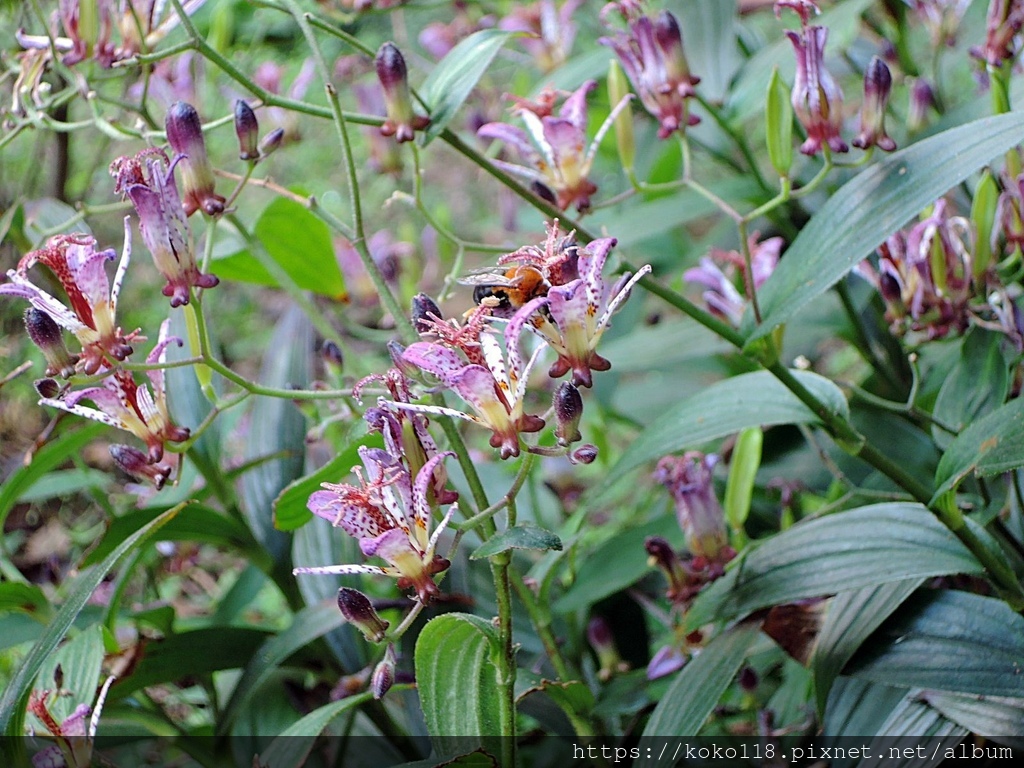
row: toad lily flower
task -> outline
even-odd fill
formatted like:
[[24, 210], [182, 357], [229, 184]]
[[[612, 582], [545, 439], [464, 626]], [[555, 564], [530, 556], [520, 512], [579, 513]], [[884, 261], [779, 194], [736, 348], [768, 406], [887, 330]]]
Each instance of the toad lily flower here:
[[[182, 442], [188, 439], [190, 430], [175, 425], [171, 420], [166, 399], [164, 369], [147, 370], [153, 392], [144, 384], [140, 386], [129, 372], [118, 368], [99, 385], [59, 395], [54, 380], [44, 379], [36, 384], [43, 396], [39, 404], [47, 405], [130, 432], [144, 442], [148, 449], [149, 464], [158, 465], [163, 457], [165, 442]], [[161, 324], [158, 342], [145, 361], [150, 364], [163, 363], [166, 359], [166, 348], [173, 342], [181, 347], [182, 339], [168, 336], [169, 319]], [[95, 408], [82, 405], [82, 400], [91, 400]]]
[[793, 45], [797, 60], [797, 68], [792, 93], [792, 103], [795, 113], [806, 130], [808, 137], [799, 150], [806, 155], [816, 155], [826, 144], [834, 153], [848, 152], [848, 147], [840, 135], [842, 127], [842, 91], [826, 68], [824, 62], [824, 51], [829, 29], [821, 26], [804, 26], [800, 33], [789, 30], [785, 33]]
[[449, 561], [435, 554], [438, 539], [457, 507], [452, 506], [436, 529], [430, 533], [431, 510], [427, 495], [435, 469], [451, 452], [442, 453], [427, 461], [413, 480], [401, 460], [383, 450], [363, 447], [358, 450], [366, 472], [355, 470], [359, 485], [323, 483], [323, 490], [312, 493], [307, 504], [310, 511], [357, 539], [366, 557], [376, 556], [384, 560], [388, 566], [362, 565], [358, 564], [295, 568], [294, 574], [379, 574], [397, 578], [399, 588], [414, 588], [420, 603], [428, 603], [439, 591], [431, 576], [446, 570], [450, 565]]
[[628, 105], [629, 97], [623, 98], [613, 109], [598, 131], [588, 150], [586, 145], [587, 110], [586, 95], [596, 87], [596, 82], [590, 79], [566, 99], [557, 117], [550, 115], [539, 117], [532, 110], [520, 109], [519, 113], [529, 132], [505, 123], [487, 123], [478, 130], [478, 136], [500, 140], [514, 147], [528, 163], [528, 167], [495, 160], [495, 164], [507, 171], [531, 181], [540, 196], [553, 202], [563, 211], [574, 204], [579, 212], [590, 208], [590, 197], [598, 189], [588, 177], [598, 147], [620, 111]]
[[[687, 99], [696, 95], [694, 88], [701, 79], [691, 74], [684, 54], [680, 26], [674, 15], [663, 10], [653, 22], [647, 15], [639, 15], [630, 22], [629, 34], [619, 33], [613, 38], [602, 38], [599, 42], [612, 47], [618, 56], [627, 75], [640, 96], [641, 101], [650, 114], [659, 120], [658, 138], [667, 139], [672, 133], [700, 122], [699, 117], [688, 113]], [[636, 15], [627, 8], [622, 14], [627, 17]]]
[[[519, 347], [519, 341], [527, 321], [547, 300], [540, 296], [525, 304], [509, 321], [504, 333], [507, 365], [498, 342], [493, 334], [479, 331], [473, 342], [478, 345], [475, 354], [469, 355], [469, 363], [454, 349], [435, 342], [415, 342], [402, 353], [402, 361], [438, 378], [444, 386], [453, 390], [473, 409], [475, 415], [448, 408], [384, 401], [381, 405], [402, 410], [451, 416], [479, 424], [492, 430], [490, 445], [499, 449], [502, 460], [520, 455], [519, 434], [540, 431], [544, 426], [544, 420], [534, 415], [525, 414], [523, 401], [529, 375], [543, 347], [538, 347], [524, 368]], [[467, 343], [463, 348], [474, 349]]]
[[687, 547], [694, 558], [694, 564], [706, 563], [723, 565], [735, 555], [728, 543], [728, 534], [723, 511], [716, 496], [712, 482], [712, 472], [718, 457], [691, 450], [681, 457], [667, 455], [659, 461], [653, 478], [667, 487], [674, 500], [679, 523], [686, 535]]
[[632, 287], [642, 278], [651, 272], [651, 266], [645, 265], [633, 276], [626, 274], [610, 289], [601, 276], [608, 254], [617, 241], [613, 238], [601, 238], [578, 250], [577, 265], [580, 277], [565, 284], [550, 287], [545, 301], [549, 319], [542, 316], [533, 326], [557, 353], [558, 358], [549, 371], [550, 377], [559, 378], [571, 370], [574, 386], [592, 387], [592, 371], [604, 371], [610, 369], [610, 362], [596, 353], [596, 348], [614, 313], [628, 297]]
[[[109, 360], [122, 361], [133, 352], [131, 342], [145, 339], [136, 330], [126, 335], [116, 324], [115, 316], [120, 287], [130, 260], [131, 248], [130, 224], [126, 217], [124, 244], [120, 261], [111, 287], [104, 269], [104, 264], [117, 256], [112, 249], [95, 251], [95, 238], [83, 234], [59, 235], [51, 238], [45, 248], [27, 253], [19, 263], [17, 270], [7, 271], [8, 282], [0, 285], [0, 293], [27, 299], [34, 308], [44, 313], [60, 326], [72, 332], [84, 348], [77, 367], [87, 374], [93, 374], [109, 364]], [[68, 297], [70, 308], [28, 280], [26, 273], [36, 262], [47, 266], [57, 278]]]
[[158, 269], [168, 281], [162, 293], [171, 298], [171, 307], [188, 304], [190, 287], [211, 288], [220, 282], [215, 276], [200, 273], [195, 258], [185, 211], [174, 180], [174, 168], [181, 156], [169, 163], [161, 150], [147, 149], [132, 157], [120, 157], [111, 164], [110, 171], [115, 180], [115, 192], [126, 194], [135, 207], [140, 219], [140, 231]]
[[79, 704], [69, 716], [58, 724], [46, 702], [52, 690], [33, 691], [29, 698], [28, 709], [48, 730], [56, 742], [32, 756], [33, 768], [88, 768], [92, 763], [93, 746], [102, 709], [109, 689], [116, 677], [111, 676], [103, 683], [94, 708], [85, 703]]

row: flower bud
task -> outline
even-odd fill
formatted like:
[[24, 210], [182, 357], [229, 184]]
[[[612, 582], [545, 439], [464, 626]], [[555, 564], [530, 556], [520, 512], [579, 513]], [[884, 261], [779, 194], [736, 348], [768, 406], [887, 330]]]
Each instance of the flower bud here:
[[616, 648], [610, 626], [603, 617], [596, 616], [587, 624], [587, 639], [597, 656], [600, 667], [597, 677], [606, 682], [618, 671], [625, 671], [628, 667], [622, 660]]
[[[631, 110], [626, 106], [615, 118], [614, 125], [618, 154], [624, 170], [629, 174], [633, 171], [635, 159], [635, 140], [633, 128], [633, 120]], [[618, 61], [611, 60], [607, 79], [609, 99], [610, 104], [617, 105], [624, 99], [632, 97], [628, 81], [624, 71]]]
[[975, 232], [974, 251], [971, 264], [975, 284], [982, 285], [992, 257], [992, 237], [998, 205], [999, 193], [998, 187], [991, 173], [987, 169], [983, 174], [974, 193], [970, 218]]
[[116, 466], [124, 472], [135, 479], [148, 478], [158, 490], [162, 489], [171, 473], [171, 467], [165, 464], [151, 463], [150, 458], [147, 454], [134, 447], [118, 444], [110, 445], [109, 452]]
[[421, 334], [429, 333], [433, 330], [432, 322], [441, 320], [443, 316], [441, 310], [433, 299], [425, 293], [420, 293], [415, 295], [412, 300], [411, 316], [413, 325], [416, 331]]
[[259, 144], [259, 153], [261, 158], [265, 158], [281, 147], [285, 136], [285, 132], [283, 128], [278, 128], [265, 136]]
[[679, 523], [686, 535], [688, 548], [695, 557], [700, 557], [710, 562], [726, 562], [729, 557], [728, 537], [723, 510], [716, 496], [712, 480], [712, 472], [718, 458], [713, 455], [708, 456], [696, 451], [689, 451], [683, 457], [666, 456], [659, 461], [653, 478], [667, 487], [674, 500]]
[[929, 109], [935, 106], [935, 97], [932, 88], [924, 78], [918, 78], [914, 83], [911, 90], [911, 98], [907, 116], [907, 129], [912, 133], [918, 131], [923, 127]]
[[27, 333], [32, 341], [42, 352], [47, 363], [46, 375], [68, 378], [74, 373], [76, 361], [69, 353], [64, 343], [61, 329], [53, 319], [46, 313], [33, 307], [25, 311], [24, 318]]
[[251, 107], [242, 98], [235, 101], [234, 121], [236, 134], [239, 142], [240, 153], [239, 158], [244, 161], [253, 161], [259, 158], [258, 136], [259, 130], [257, 117]]
[[889, 152], [896, 150], [896, 142], [886, 134], [884, 122], [886, 109], [891, 90], [892, 82], [891, 73], [880, 57], [874, 56], [865, 72], [864, 85], [864, 98], [861, 114], [861, 131], [852, 143], [856, 148], [867, 149], [873, 145], [884, 151]]
[[766, 96], [766, 142], [770, 161], [773, 167], [780, 176], [787, 177], [791, 168], [793, 153], [792, 137], [793, 129], [793, 107], [776, 67], [773, 71]]
[[682, 562], [666, 539], [659, 537], [647, 537], [644, 545], [648, 555], [648, 564], [660, 568], [664, 573], [669, 584], [666, 596], [673, 601], [683, 599], [690, 595], [688, 574], [684, 568]]
[[340, 588], [338, 595], [338, 604], [344, 618], [362, 632], [368, 641], [378, 643], [382, 641], [389, 626], [389, 622], [381, 619], [366, 596], [357, 590], [349, 588]]
[[328, 340], [323, 343], [321, 350], [321, 356], [328, 365], [334, 366], [340, 369], [343, 365], [344, 360], [342, 351], [334, 341]]
[[677, 18], [670, 12], [662, 9], [654, 23], [654, 35], [658, 45], [663, 50], [665, 71], [669, 80], [696, 84], [699, 80], [692, 77], [684, 52], [681, 31]]
[[556, 421], [555, 435], [560, 446], [567, 446], [583, 438], [578, 428], [583, 412], [583, 402], [578, 388], [570, 382], [563, 382], [556, 391], [553, 400], [553, 405]]
[[393, 644], [388, 644], [384, 657], [375, 668], [371, 677], [370, 686], [374, 699], [379, 700], [384, 696], [391, 687], [395, 681], [395, 674], [396, 658]]
[[200, 118], [194, 107], [184, 101], [178, 101], [169, 108], [165, 124], [168, 141], [175, 153], [184, 157], [180, 162], [184, 196], [183, 204], [187, 216], [200, 209], [210, 217], [223, 214], [225, 198], [215, 193], [215, 185], [212, 167], [207, 156]]
[[53, 677], [56, 688], [59, 692], [63, 687], [64, 679], [64, 674], [62, 664], [58, 663], [55, 668]]
[[597, 447], [591, 444], [585, 444], [569, 455], [571, 463], [590, 464], [597, 459], [598, 453]]
[[51, 378], [44, 378], [35, 381], [34, 386], [37, 392], [42, 398], [53, 399], [59, 395], [60, 389], [58, 382]]
[[759, 677], [756, 671], [748, 665], [743, 667], [740, 672], [738, 678], [738, 682], [741, 689], [748, 693], [752, 693], [757, 689], [759, 682]]
[[387, 116], [380, 130], [384, 136], [394, 136], [398, 142], [412, 141], [415, 130], [425, 128], [430, 119], [415, 115], [408, 85], [408, 74], [405, 60], [398, 48], [391, 42], [386, 42], [380, 48], [375, 59], [375, 68], [383, 89]]
[[806, 130], [808, 138], [800, 148], [801, 153], [814, 156], [826, 144], [833, 152], [840, 153], [848, 151], [848, 147], [841, 137], [843, 96], [841, 90], [824, 65], [824, 52], [828, 34], [828, 28], [820, 26], [803, 27], [799, 34], [793, 31], [786, 32], [794, 48], [797, 60], [796, 74], [791, 98], [794, 111]]

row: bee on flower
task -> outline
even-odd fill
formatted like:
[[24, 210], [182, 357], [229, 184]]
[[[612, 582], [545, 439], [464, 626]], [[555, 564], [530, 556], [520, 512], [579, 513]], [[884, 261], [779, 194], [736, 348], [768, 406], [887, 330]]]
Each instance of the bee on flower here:
[[[0, 285], [0, 293], [27, 299], [33, 307], [58, 326], [71, 331], [82, 345], [82, 352], [77, 361], [77, 370], [90, 375], [127, 358], [133, 352], [132, 343], [145, 340], [138, 329], [126, 334], [116, 323], [116, 312], [119, 293], [131, 256], [131, 233], [129, 221], [126, 217], [124, 245], [113, 283], [109, 282], [104, 266], [117, 257], [113, 249], [97, 251], [95, 238], [84, 234], [60, 235], [51, 238], [44, 248], [27, 253], [20, 261], [16, 270], [8, 270], [8, 282]], [[60, 283], [68, 299], [68, 307], [28, 279], [28, 270], [37, 263], [48, 267]], [[51, 332], [49, 336], [51, 343], [64, 342]]]
[[384, 450], [365, 447], [358, 449], [364, 469], [355, 469], [357, 485], [324, 483], [321, 490], [312, 494], [307, 504], [310, 511], [357, 539], [364, 555], [385, 560], [386, 566], [354, 564], [295, 568], [294, 574], [373, 574], [395, 577], [400, 589], [415, 589], [418, 600], [425, 605], [440, 592], [432, 577], [448, 569], [451, 562], [435, 553], [439, 538], [457, 507], [453, 505], [431, 533], [432, 512], [428, 496], [435, 470], [451, 452], [438, 454], [426, 462], [413, 478], [401, 459]]

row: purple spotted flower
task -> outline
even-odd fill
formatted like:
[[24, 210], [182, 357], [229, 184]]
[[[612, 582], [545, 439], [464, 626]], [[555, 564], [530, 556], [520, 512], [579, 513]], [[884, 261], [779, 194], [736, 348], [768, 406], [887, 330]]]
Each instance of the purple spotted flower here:
[[60, 694], [50, 690], [32, 691], [29, 698], [28, 709], [44, 726], [56, 742], [32, 756], [33, 768], [87, 768], [93, 764], [92, 759], [93, 746], [102, 709], [109, 689], [115, 678], [111, 675], [105, 681], [97, 697], [94, 708], [85, 703], [80, 703], [69, 716], [58, 723], [49, 709], [47, 701], [51, 693]]
[[111, 164], [110, 171], [115, 180], [115, 192], [126, 194], [133, 204], [139, 216], [142, 237], [154, 260], [156, 267], [168, 281], [162, 293], [171, 298], [171, 307], [188, 304], [191, 287], [212, 288], [220, 282], [215, 276], [201, 273], [196, 263], [191, 235], [183, 205], [174, 180], [174, 168], [180, 157], [169, 163], [162, 150], [146, 149], [134, 156], [122, 156]]
[[310, 511], [357, 539], [364, 555], [385, 560], [386, 566], [355, 564], [295, 568], [294, 574], [378, 574], [397, 578], [399, 588], [414, 588], [420, 603], [427, 603], [439, 593], [432, 577], [450, 567], [449, 561], [435, 554], [438, 539], [457, 507], [451, 507], [436, 529], [431, 533], [432, 515], [428, 495], [435, 468], [452, 452], [438, 454], [424, 464], [413, 479], [401, 460], [387, 451], [363, 446], [359, 450], [364, 469], [356, 469], [357, 485], [324, 483], [321, 490], [311, 494], [308, 503]]
[[[132, 343], [144, 339], [137, 330], [125, 334], [116, 322], [116, 310], [121, 285], [130, 260], [131, 248], [130, 225], [126, 217], [124, 247], [112, 286], [104, 269], [106, 262], [117, 258], [112, 248], [97, 252], [95, 239], [85, 234], [59, 235], [51, 238], [46, 247], [26, 254], [19, 263], [17, 269], [7, 271], [8, 282], [0, 285], [0, 293], [27, 299], [35, 309], [45, 314], [58, 325], [72, 332], [82, 345], [82, 353], [77, 364], [78, 369], [87, 374], [93, 374], [116, 361], [122, 361], [132, 353]], [[68, 298], [68, 306], [28, 280], [27, 272], [36, 262], [48, 267], [60, 283]]]
[[526, 131], [508, 124], [494, 122], [483, 125], [477, 132], [480, 137], [500, 140], [516, 149], [527, 165], [517, 165], [499, 160], [494, 161], [496, 165], [531, 182], [535, 192], [564, 210], [573, 205], [581, 212], [590, 208], [590, 198], [598, 188], [588, 177], [599, 146], [618, 113], [629, 103], [626, 97], [616, 105], [598, 131], [589, 147], [586, 143], [587, 115], [586, 97], [596, 86], [596, 82], [590, 79], [567, 97], [557, 116], [547, 114], [540, 116], [530, 109], [520, 106], [519, 114], [526, 126]]
[[557, 354], [558, 358], [549, 371], [550, 376], [558, 378], [571, 371], [573, 385], [585, 387], [592, 387], [592, 372], [608, 370], [611, 363], [596, 352], [600, 339], [609, 326], [612, 315], [629, 296], [631, 288], [642, 278], [651, 272], [651, 266], [645, 265], [634, 275], [624, 274], [610, 289], [602, 275], [606, 260], [616, 242], [615, 238], [601, 238], [578, 250], [577, 266], [579, 277], [564, 284], [552, 286], [543, 302], [548, 314], [539, 316], [533, 326]]
[[[44, 379], [36, 384], [43, 396], [39, 404], [47, 405], [130, 432], [147, 445], [147, 463], [158, 466], [163, 458], [165, 443], [186, 441], [190, 434], [189, 430], [173, 424], [167, 404], [164, 370], [159, 368], [145, 372], [153, 388], [137, 382], [131, 373], [117, 368], [98, 385], [63, 393], [58, 392], [51, 379]], [[166, 348], [171, 344], [182, 345], [181, 339], [168, 336], [169, 319], [161, 324], [158, 341], [145, 361], [151, 365], [166, 362]], [[94, 407], [84, 406], [82, 401], [91, 401]], [[169, 475], [171, 467], [161, 467]]]
[[614, 37], [602, 38], [600, 42], [613, 48], [646, 110], [659, 121], [658, 138], [665, 139], [677, 131], [700, 122], [699, 118], [688, 111], [688, 100], [696, 95], [694, 88], [701, 80], [690, 72], [684, 52], [680, 26], [675, 16], [664, 10], [654, 19], [642, 14], [630, 4], [615, 4], [629, 22], [629, 31], [616, 33]]
[[469, 405], [473, 413], [466, 413], [454, 409], [397, 402], [382, 402], [386, 407], [415, 412], [450, 416], [473, 422], [492, 430], [490, 444], [499, 450], [502, 459], [520, 455], [519, 434], [540, 431], [544, 426], [544, 419], [524, 412], [524, 400], [528, 377], [543, 347], [539, 347], [524, 366], [519, 346], [525, 324], [546, 300], [542, 296], [525, 304], [509, 321], [504, 333], [505, 349], [504, 354], [496, 337], [483, 322], [487, 310], [479, 306], [466, 326], [459, 327], [451, 323], [435, 323], [440, 338], [438, 342], [421, 341], [410, 345], [401, 355], [404, 363], [438, 378], [443, 385], [452, 390]]

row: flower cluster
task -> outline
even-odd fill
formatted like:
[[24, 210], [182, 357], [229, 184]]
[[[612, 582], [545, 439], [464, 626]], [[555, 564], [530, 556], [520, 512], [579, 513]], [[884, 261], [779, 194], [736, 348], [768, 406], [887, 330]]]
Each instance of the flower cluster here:
[[[735, 278], [736, 272], [744, 276], [743, 285], [747, 285], [744, 258], [738, 251], [727, 252], [713, 248], [708, 255], [701, 258], [699, 265], [684, 272], [684, 280], [704, 287], [703, 299], [712, 313], [728, 321], [735, 326], [739, 327], [747, 301], [736, 286]], [[759, 243], [759, 233], [754, 233], [749, 239], [748, 246], [751, 258], [753, 288], [757, 289], [770, 277], [778, 262], [784, 241], [779, 237], [771, 237]], [[718, 264], [724, 264], [724, 270]]]
[[640, 12], [638, 4], [634, 2], [613, 2], [602, 11], [602, 17], [606, 18], [616, 11], [628, 24], [628, 31], [615, 33], [614, 37], [602, 38], [599, 42], [612, 47], [618, 56], [643, 105], [659, 122], [658, 136], [663, 139], [700, 122], [699, 118], [689, 112], [688, 101], [696, 95], [695, 87], [701, 80], [691, 73], [683, 48], [682, 34], [677, 18], [668, 11], [662, 11], [654, 20]]

